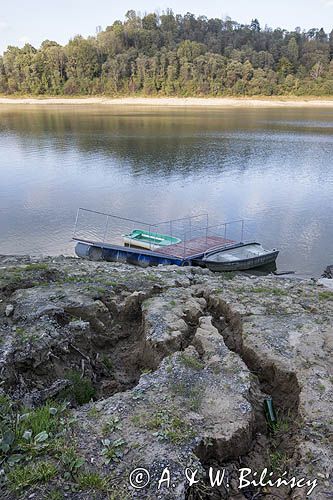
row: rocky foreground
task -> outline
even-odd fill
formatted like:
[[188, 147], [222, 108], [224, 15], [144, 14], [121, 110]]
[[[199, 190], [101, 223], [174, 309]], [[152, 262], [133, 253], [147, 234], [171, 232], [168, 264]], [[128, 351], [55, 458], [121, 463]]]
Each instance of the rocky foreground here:
[[[312, 281], [213, 274], [201, 268], [160, 267], [155, 269], [143, 269], [117, 264], [93, 262], [61, 257], [40, 259], [0, 256], [0, 364], [1, 378], [0, 409], [0, 499], [124, 499], [128, 498], [163, 499], [328, 499], [333, 497], [332, 468], [333, 388], [332, 345], [333, 292]], [[278, 423], [269, 424], [264, 412], [264, 401], [273, 398]], [[221, 485], [215, 481], [219, 472]], [[285, 484], [276, 483], [281, 477]]]

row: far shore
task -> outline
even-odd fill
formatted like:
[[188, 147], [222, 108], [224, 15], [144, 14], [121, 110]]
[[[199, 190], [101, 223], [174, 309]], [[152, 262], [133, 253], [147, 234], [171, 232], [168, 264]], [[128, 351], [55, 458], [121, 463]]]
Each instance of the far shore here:
[[188, 97], [184, 98], [180, 97], [119, 97], [115, 98], [103, 97], [21, 97], [0, 97], [0, 105], [85, 105], [110, 105], [149, 106], [153, 107], [157, 106], [174, 107], [178, 106], [183, 107], [209, 106], [218, 107], [248, 107], [252, 108], [265, 107], [333, 107], [333, 98], [275, 96], [273, 97]]

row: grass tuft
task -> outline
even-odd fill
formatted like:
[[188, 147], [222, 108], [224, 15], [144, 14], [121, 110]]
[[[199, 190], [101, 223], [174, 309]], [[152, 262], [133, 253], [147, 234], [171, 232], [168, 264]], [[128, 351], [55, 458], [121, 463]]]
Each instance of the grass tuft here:
[[13, 491], [19, 491], [33, 485], [40, 483], [44, 483], [49, 481], [55, 477], [57, 473], [57, 468], [52, 462], [42, 461], [35, 464], [21, 465], [16, 466], [10, 470], [7, 477], [8, 477], [9, 488]]
[[157, 436], [161, 439], [165, 439], [170, 441], [174, 444], [178, 444], [182, 443], [188, 439], [192, 438], [194, 434], [193, 430], [189, 423], [184, 420], [178, 415], [168, 410], [162, 410], [153, 414], [146, 422], [146, 427], [150, 430], [156, 431]]
[[86, 378], [81, 378], [81, 374], [75, 370], [67, 372], [66, 377], [71, 383], [71, 386], [62, 391], [62, 397], [65, 399], [69, 399], [73, 401], [78, 405], [82, 405], [88, 403], [95, 397], [96, 391], [90, 379]]
[[108, 479], [102, 476], [96, 472], [81, 472], [77, 478], [77, 483], [80, 489], [85, 490], [89, 490], [106, 491], [108, 487]]
[[196, 370], [200, 370], [204, 368], [204, 363], [203, 363], [199, 360], [193, 356], [188, 355], [184, 353], [182, 353], [179, 358], [182, 364], [187, 367]]
[[45, 270], [49, 269], [49, 265], [46, 263], [33, 263], [25, 266], [24, 270], [27, 271], [36, 271]]
[[322, 291], [324, 292], [319, 292], [318, 296], [319, 298], [319, 300], [324, 301], [326, 300], [333, 301], [333, 292], [329, 291]]

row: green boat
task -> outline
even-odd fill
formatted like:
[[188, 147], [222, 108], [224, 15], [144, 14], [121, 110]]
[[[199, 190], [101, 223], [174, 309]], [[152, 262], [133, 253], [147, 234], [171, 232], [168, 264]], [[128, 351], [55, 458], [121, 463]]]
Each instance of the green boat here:
[[130, 234], [123, 235], [124, 246], [127, 246], [144, 248], [152, 250], [157, 249], [161, 247], [173, 245], [181, 243], [181, 239], [167, 235], [156, 233], [138, 229], [134, 229]]

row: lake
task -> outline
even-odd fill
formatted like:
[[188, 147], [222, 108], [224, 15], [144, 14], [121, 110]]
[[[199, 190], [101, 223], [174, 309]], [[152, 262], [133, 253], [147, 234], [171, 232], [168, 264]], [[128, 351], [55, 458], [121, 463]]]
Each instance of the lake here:
[[4, 106], [0, 108], [0, 254], [58, 254], [73, 255], [74, 244], [71, 239], [77, 208], [81, 206], [141, 220], [156, 221], [205, 212], [209, 213], [213, 221], [246, 218], [247, 238], [259, 240], [266, 247], [279, 248], [278, 269], [291, 270], [307, 276], [319, 276], [328, 264], [333, 264], [333, 108], [177, 108], [121, 107], [100, 105], [64, 106]]

